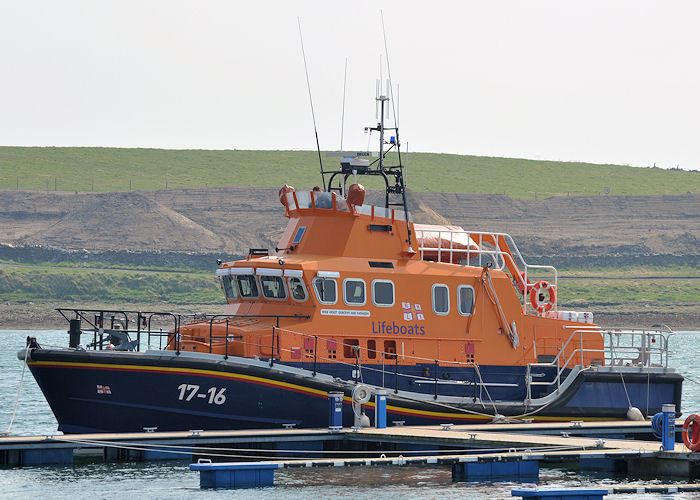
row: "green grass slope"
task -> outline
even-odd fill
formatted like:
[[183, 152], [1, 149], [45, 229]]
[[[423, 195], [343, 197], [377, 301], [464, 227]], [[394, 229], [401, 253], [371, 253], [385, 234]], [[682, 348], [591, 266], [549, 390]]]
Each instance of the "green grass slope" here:
[[212, 303], [224, 305], [225, 301], [213, 273], [189, 272], [147, 272], [127, 270], [99, 270], [76, 268], [56, 268], [32, 267], [4, 268], [0, 264], [0, 297], [7, 303], [40, 302], [73, 302], [100, 301], [106, 304], [115, 303], [166, 303], [174, 304]]
[[[237, 185], [279, 186], [285, 183], [301, 187], [309, 187], [320, 183], [317, 153], [312, 151], [175, 150], [110, 148], [0, 147], [0, 189], [14, 189], [106, 192], [104, 191], [146, 190]], [[623, 166], [425, 153], [410, 153], [407, 157], [408, 168], [407, 181], [409, 187], [416, 191], [461, 192], [504, 194], [516, 198], [541, 198], [559, 195], [580, 195], [603, 194], [607, 187], [612, 195], [646, 195], [700, 193], [700, 172]], [[327, 170], [338, 166], [338, 158], [323, 158]], [[378, 187], [369, 183], [368, 188]]]

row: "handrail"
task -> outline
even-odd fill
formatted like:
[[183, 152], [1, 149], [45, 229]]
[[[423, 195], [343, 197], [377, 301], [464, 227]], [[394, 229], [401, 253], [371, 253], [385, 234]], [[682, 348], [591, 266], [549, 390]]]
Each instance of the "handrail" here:
[[[426, 252], [437, 253], [437, 260], [441, 262], [444, 253], [447, 257], [447, 262], [454, 263], [461, 257], [465, 256], [468, 263], [473, 257], [478, 257], [477, 266], [483, 267], [483, 256], [489, 257], [494, 269], [502, 270], [505, 266], [510, 273], [513, 280], [522, 286], [523, 294], [523, 312], [528, 312], [528, 293], [532, 286], [528, 281], [529, 271], [536, 269], [550, 271], [553, 275], [553, 291], [558, 292], [558, 272], [555, 266], [528, 264], [525, 260], [512, 237], [506, 233], [502, 233], [425, 228], [416, 230], [416, 235], [420, 257], [424, 260]], [[438, 235], [438, 247], [425, 246], [426, 233]], [[467, 239], [466, 248], [455, 248], [457, 235]], [[558, 306], [555, 292], [553, 310], [557, 312]], [[449, 247], [443, 248], [443, 240], [449, 240]], [[485, 242], [492, 245], [493, 249], [484, 247]], [[477, 245], [478, 249], [471, 249], [472, 243]]]
[[[642, 368], [652, 368], [654, 357], [658, 355], [658, 366], [668, 369], [669, 339], [675, 332], [669, 331], [642, 329], [613, 329], [605, 330], [594, 327], [590, 328], [582, 327], [573, 331], [562, 346], [552, 362], [548, 363], [528, 363], [526, 370], [526, 398], [531, 399], [531, 385], [550, 385], [557, 384], [557, 391], [559, 391], [562, 372], [568, 368], [572, 360], [578, 355], [580, 356], [578, 366], [584, 367], [584, 353], [601, 353], [606, 366], [638, 366]], [[533, 382], [531, 370], [533, 366], [557, 366], [555, 378], [550, 382]], [[590, 349], [584, 348], [583, 339], [583, 334], [601, 334], [604, 340], [603, 349]], [[578, 336], [579, 346], [573, 349], [566, 360], [562, 363], [567, 348], [576, 336]], [[628, 336], [632, 339], [632, 344], [620, 346], [620, 339], [623, 335]], [[617, 346], [613, 341], [613, 335], [617, 338]], [[635, 344], [635, 338], [640, 340], [639, 346]], [[651, 346], [658, 342], [657, 347]], [[632, 354], [627, 357], [623, 354]], [[610, 342], [605, 342], [606, 338]]]
[[[279, 326], [279, 319], [309, 319], [311, 315], [293, 314], [295, 315], [253, 314], [177, 314], [169, 312], [156, 311], [120, 310], [69, 308], [55, 308], [69, 322], [71, 314], [87, 324], [89, 328], [83, 331], [93, 330], [93, 342], [86, 346], [102, 350], [104, 344], [111, 334], [117, 332], [126, 334], [130, 342], [132, 333], [136, 336], [135, 350], [141, 351], [141, 334], [147, 334], [149, 347], [153, 336], [162, 339], [168, 337], [164, 346], [160, 341], [157, 349], [167, 349], [172, 346], [176, 353], [180, 353], [181, 334], [180, 332], [182, 325], [192, 321], [209, 321], [210, 325], [209, 335], [210, 351], [212, 346], [221, 336], [213, 334], [213, 323], [218, 319], [227, 321], [232, 318], [274, 318]], [[172, 318], [172, 330], [163, 331], [162, 327], [159, 331], [154, 330], [153, 323], [157, 318]], [[117, 321], [116, 315], [122, 315], [123, 319], [117, 320], [125, 326], [124, 328], [115, 328], [113, 323]], [[104, 328], [105, 319], [111, 319], [111, 328]], [[136, 324], [136, 328], [129, 328], [129, 323]], [[225, 347], [228, 352], [228, 339]], [[104, 338], [104, 333], [108, 335], [107, 339]], [[135, 314], [137, 319], [132, 319]]]
[[[288, 347], [288, 335], [313, 339], [313, 376], [318, 375], [318, 361], [359, 367], [361, 351], [366, 351], [366, 359], [376, 359], [377, 364], [381, 362], [382, 367], [362, 366], [365, 371], [382, 373], [382, 388], [387, 374], [394, 370], [394, 390], [398, 393], [402, 385], [400, 379], [412, 380], [418, 384], [434, 384], [434, 398], [439, 396], [441, 381], [438, 376], [438, 370], [447, 366], [468, 367], [474, 370], [471, 382], [467, 379], [468, 371], [463, 380], [455, 380], [451, 383], [463, 383], [474, 388], [474, 399], [483, 400], [484, 391], [489, 398], [488, 386], [498, 382], [485, 382], [477, 362], [471, 361], [442, 360], [417, 356], [404, 353], [383, 351], [346, 343], [333, 339], [343, 349], [349, 346], [354, 349], [354, 365], [337, 358], [332, 359], [318, 354], [318, 335], [296, 331], [279, 326], [280, 319], [287, 318], [299, 319], [308, 318], [308, 315], [243, 315], [231, 314], [209, 315], [183, 315], [161, 312], [146, 313], [132, 310], [131, 314], [137, 314], [136, 329], [111, 329], [97, 328], [97, 320], [93, 324], [94, 335], [119, 331], [128, 335], [132, 333], [147, 333], [149, 344], [152, 336], [168, 339], [165, 346], [159, 345], [161, 349], [172, 349], [180, 355], [182, 338], [181, 329], [186, 319], [209, 323], [210, 353], [212, 344], [223, 342], [225, 346], [225, 359], [229, 358], [229, 341], [250, 345], [255, 344], [244, 341], [242, 335], [229, 336], [230, 318], [274, 318], [276, 323], [266, 322], [261, 325], [272, 328], [273, 336], [269, 362], [271, 367], [282, 352], [298, 352]], [[658, 366], [668, 367], [669, 339], [673, 332], [645, 329], [603, 330], [598, 327], [582, 325], [571, 332], [551, 363], [530, 363], [526, 365], [526, 399], [531, 399], [533, 385], [544, 386], [557, 385], [556, 390], [560, 391], [562, 374], [571, 367], [572, 361], [578, 358], [578, 366], [583, 367], [585, 353], [603, 353], [603, 362], [611, 366], [623, 364], [650, 367], [658, 360]], [[399, 373], [399, 364], [404, 364], [407, 358], [415, 363], [428, 364], [437, 367], [432, 375], [422, 376], [415, 374]], [[533, 382], [532, 369], [536, 366], [556, 367], [556, 377], [551, 381]], [[584, 349], [584, 334], [603, 335], [606, 341], [602, 349]], [[164, 316], [173, 320], [173, 330], [153, 332], [153, 323]], [[90, 313], [99, 313], [99, 318], [112, 311], [96, 310], [62, 309], [61, 313], [72, 310], [79, 318], [87, 318]], [[218, 321], [227, 325], [224, 335], [213, 333], [213, 324]], [[92, 344], [93, 349], [102, 348], [103, 339]], [[631, 344], [620, 340], [626, 335], [632, 339]], [[628, 354], [638, 354], [636, 359]], [[387, 361], [394, 367], [386, 367]], [[135, 348], [140, 351], [140, 342]], [[311, 356], [307, 353], [309, 364]], [[147, 329], [140, 328], [147, 325]]]

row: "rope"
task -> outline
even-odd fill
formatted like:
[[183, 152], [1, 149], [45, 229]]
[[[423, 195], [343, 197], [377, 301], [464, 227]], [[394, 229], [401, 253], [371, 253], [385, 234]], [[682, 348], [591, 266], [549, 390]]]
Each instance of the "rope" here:
[[626, 396], [628, 403], [628, 408], [630, 408], [632, 407], [628, 392], [626, 386], [622, 372], [623, 371], [619, 371], [620, 374], [623, 386]]
[[[486, 280], [482, 278], [489, 300], [496, 306], [504, 333], [506, 334], [514, 349], [518, 346], [518, 340], [516, 336], [513, 332], [505, 316], [505, 314], [501, 306], [488, 270], [486, 268], [485, 272]], [[487, 282], [489, 286], [486, 286]]]
[[14, 408], [7, 431], [1, 434], [5, 435], [9, 435], [14, 422], [23, 384], [23, 379], [27, 363], [29, 349], [28, 346], [25, 350], [25, 355], [18, 391]]
[[[312, 459], [318, 458], [310, 455], [317, 454], [345, 455], [368, 454], [415, 454], [422, 453], [426, 454], [451, 455], [474, 452], [475, 448], [469, 448], [450, 450], [398, 450], [384, 451], [380, 450], [375, 452], [364, 450], [340, 450], [336, 451], [318, 450], [264, 449], [238, 448], [220, 448], [201, 446], [194, 446], [192, 450], [184, 450], [182, 445], [169, 445], [159, 444], [151, 445], [136, 443], [131, 444], [123, 441], [110, 441], [74, 439], [61, 436], [53, 436], [55, 440], [71, 443], [121, 449], [127, 449], [141, 451], [150, 451], [192, 456], [192, 454], [203, 455], [205, 451], [207, 456], [215, 456], [225, 458], [240, 458], [278, 460], [282, 459], [277, 455], [261, 455], [260, 452], [269, 453], [283, 453], [298, 454], [302, 451], [310, 456], [303, 456], [289, 457], [295, 460]], [[539, 452], [584, 450], [586, 446], [551, 446], [521, 448], [522, 451]], [[504, 452], [519, 448], [492, 448], [478, 449], [480, 454]]]
[[[498, 410], [495, 403], [488, 389], [485, 384], [479, 367], [477, 363], [469, 362], [449, 362], [453, 364], [473, 367], [478, 378], [480, 387], [486, 394], [488, 401], [493, 409], [493, 414], [475, 411], [444, 403], [431, 402], [432, 405], [436, 405], [453, 411], [470, 415], [492, 418], [499, 416]], [[521, 423], [518, 418], [525, 417], [536, 414], [556, 402], [553, 400], [532, 411], [513, 416], [502, 416], [506, 422]], [[331, 362], [355, 368], [355, 364], [339, 360], [317, 355], [320, 361]], [[362, 368], [371, 372], [382, 372], [382, 379], [387, 372], [383, 366], [382, 369], [365, 366], [360, 365], [360, 376], [362, 379]], [[300, 336], [313, 338], [313, 335], [295, 331], [287, 328], [279, 327], [278, 331], [285, 332]], [[402, 373], [397, 376], [402, 377], [428, 381], [433, 379], [426, 377]], [[426, 403], [422, 399], [409, 397], [403, 394], [399, 397], [407, 401]], [[397, 353], [395, 355], [417, 360], [423, 360], [428, 361], [429, 359], [416, 356], [406, 355], [401, 355]], [[337, 342], [338, 345], [343, 347], [347, 346], [354, 347], [354, 345], [341, 342]], [[484, 286], [487, 290], [487, 295], [492, 302], [496, 305], [489, 293], [488, 286]], [[376, 351], [384, 355], [389, 354], [382, 351]], [[257, 345], [243, 341], [242, 343], [252, 345]], [[385, 356], [382, 356], [382, 364], [384, 364]], [[482, 401], [482, 407], [487, 408]], [[283, 350], [292, 352], [288, 348]], [[465, 379], [465, 385], [469, 385]], [[383, 382], [382, 387], [386, 387]]]
[[686, 375], [683, 375], [683, 377], [689, 381], [694, 383], [698, 385], [700, 385], [700, 382], [691, 378]]
[[647, 381], [646, 402], [646, 417], [649, 417], [649, 404], [650, 384], [650, 363], [647, 367]]

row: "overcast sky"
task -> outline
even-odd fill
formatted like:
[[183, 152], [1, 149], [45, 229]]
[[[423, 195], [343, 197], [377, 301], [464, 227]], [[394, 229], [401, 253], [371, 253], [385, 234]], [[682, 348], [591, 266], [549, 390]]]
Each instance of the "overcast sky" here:
[[700, 169], [700, 1], [468, 1], [460, 2], [314, 1], [244, 2], [222, 1], [3, 1], [0, 12], [0, 144], [229, 149], [315, 149], [297, 22], [300, 16], [322, 149], [339, 149], [345, 58], [348, 62], [344, 149], [367, 149], [367, 138], [362, 127], [374, 124], [374, 92], [383, 46], [380, 9], [384, 14], [393, 84], [399, 86], [401, 138], [411, 151], [419, 151], [562, 160]]

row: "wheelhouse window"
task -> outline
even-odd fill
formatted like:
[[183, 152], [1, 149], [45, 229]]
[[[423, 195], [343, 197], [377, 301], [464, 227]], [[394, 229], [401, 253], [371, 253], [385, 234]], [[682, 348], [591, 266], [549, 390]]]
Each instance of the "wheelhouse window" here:
[[280, 276], [260, 276], [260, 280], [263, 294], [265, 298], [276, 300], [284, 300], [287, 298], [287, 294], [283, 278]]
[[394, 293], [394, 285], [392, 281], [386, 280], [374, 280], [372, 283], [372, 300], [375, 306], [384, 307], [388, 307], [393, 306], [395, 302]]
[[450, 309], [449, 300], [449, 289], [447, 285], [441, 284], [434, 284], [432, 288], [432, 302], [433, 312], [438, 315], [445, 315], [449, 314]]
[[293, 300], [299, 302], [303, 302], [307, 300], [307, 292], [304, 283], [303, 279], [299, 277], [290, 277], [288, 280], [290, 293]]
[[466, 285], [460, 285], [458, 288], [458, 309], [460, 314], [464, 316], [471, 316], [473, 311], [474, 303], [474, 291], [473, 287]]
[[322, 277], [316, 277], [312, 282], [318, 301], [322, 304], [329, 305], [337, 303], [337, 283], [335, 279]]
[[292, 244], [296, 244], [295, 245], [300, 243], [306, 231], [306, 226], [302, 226], [297, 229], [297, 230], [292, 241]]
[[223, 288], [225, 295], [228, 300], [236, 300], [238, 297], [238, 291], [236, 285], [232, 281], [233, 277], [229, 275], [225, 275], [220, 277]]
[[237, 278], [238, 285], [241, 297], [248, 299], [256, 298], [260, 297], [256, 277], [253, 275], [248, 274], [244, 275], [238, 275]]
[[360, 279], [355, 279], [349, 278], [344, 280], [343, 285], [344, 302], [349, 305], [363, 305], [366, 303], [365, 282]]

